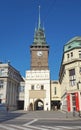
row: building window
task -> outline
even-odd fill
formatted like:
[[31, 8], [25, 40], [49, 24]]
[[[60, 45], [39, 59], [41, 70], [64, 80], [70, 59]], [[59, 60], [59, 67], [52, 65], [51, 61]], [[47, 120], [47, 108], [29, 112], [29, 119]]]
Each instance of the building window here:
[[68, 46], [68, 49], [72, 48], [70, 47], [72, 46]]
[[3, 88], [4, 84], [4, 81], [2, 80], [0, 80], [0, 89]]
[[81, 73], [81, 66], [79, 69], [80, 75]]
[[79, 53], [79, 58], [81, 58], [81, 53]]
[[74, 76], [75, 74], [75, 69], [71, 69], [70, 71], [69, 69], [69, 76]]
[[44, 89], [44, 85], [41, 85], [41, 90], [43, 90]]
[[24, 86], [20, 86], [19, 88], [19, 92], [24, 92]]
[[54, 88], [54, 95], [58, 94], [57, 93], [57, 90], [55, 86]]
[[69, 69], [69, 80], [70, 86], [75, 86], [76, 84], [75, 73], [75, 69], [71, 69], [70, 71]]
[[34, 90], [34, 85], [32, 85], [31, 88], [31, 90]]
[[73, 52], [71, 52], [71, 57], [73, 57]]
[[75, 86], [76, 84], [76, 79], [70, 79], [70, 86]]
[[69, 58], [69, 54], [67, 54], [67, 58]]

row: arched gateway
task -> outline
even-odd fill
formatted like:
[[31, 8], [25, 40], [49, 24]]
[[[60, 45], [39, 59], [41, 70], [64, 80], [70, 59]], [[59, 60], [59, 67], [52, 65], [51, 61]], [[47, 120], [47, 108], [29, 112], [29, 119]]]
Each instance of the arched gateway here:
[[[39, 109], [46, 110], [44, 111], [50, 110], [50, 73], [48, 61], [49, 51], [49, 45], [47, 43], [45, 35], [44, 28], [42, 28], [40, 22], [41, 24], [40, 17], [40, 7], [39, 9], [39, 14], [38, 27], [39, 28], [35, 29], [34, 40], [31, 46], [30, 47], [31, 61], [30, 70], [28, 70], [26, 71], [25, 86], [25, 98], [24, 109], [28, 111], [29, 103], [30, 105], [31, 110], [33, 106], [33, 110], [41, 110]], [[42, 98], [43, 100], [43, 101], [41, 100]]]
[[42, 100], [41, 99], [37, 99], [34, 104], [34, 110], [44, 110], [44, 104]]

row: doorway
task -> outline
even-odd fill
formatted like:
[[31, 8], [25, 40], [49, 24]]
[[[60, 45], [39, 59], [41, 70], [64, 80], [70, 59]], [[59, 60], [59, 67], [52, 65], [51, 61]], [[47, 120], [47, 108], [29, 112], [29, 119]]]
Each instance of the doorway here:
[[18, 107], [16, 107], [20, 110], [24, 110], [24, 101], [19, 100], [18, 103], [17, 101]]
[[42, 100], [39, 99], [35, 101], [34, 106], [34, 110], [44, 110], [44, 104]]
[[52, 110], [56, 110], [60, 109], [61, 103], [59, 100], [54, 100], [56, 101], [51, 101], [51, 108]]

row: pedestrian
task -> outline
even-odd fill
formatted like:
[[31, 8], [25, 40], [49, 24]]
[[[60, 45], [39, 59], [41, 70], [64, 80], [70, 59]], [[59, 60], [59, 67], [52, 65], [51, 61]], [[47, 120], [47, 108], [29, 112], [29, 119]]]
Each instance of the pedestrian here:
[[7, 113], [9, 111], [9, 107], [7, 105]]

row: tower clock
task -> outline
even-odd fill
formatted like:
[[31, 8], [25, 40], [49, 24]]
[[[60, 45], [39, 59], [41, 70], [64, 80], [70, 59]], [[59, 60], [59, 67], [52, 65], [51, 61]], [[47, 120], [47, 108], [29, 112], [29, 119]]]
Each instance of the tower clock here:
[[30, 47], [31, 57], [31, 69], [34, 70], [47, 70], [49, 68], [48, 65], [48, 59], [49, 51], [49, 47], [46, 42], [45, 37], [44, 30], [40, 28], [37, 29], [39, 30], [36, 30], [34, 38], [34, 42], [33, 43]]
[[40, 5], [39, 8], [39, 14], [38, 27], [39, 28], [35, 29], [34, 39], [33, 43], [30, 47], [31, 57], [31, 70], [47, 70], [49, 68], [48, 65], [48, 61], [49, 47], [47, 44], [44, 31], [44, 28], [41, 27], [40, 14]]

